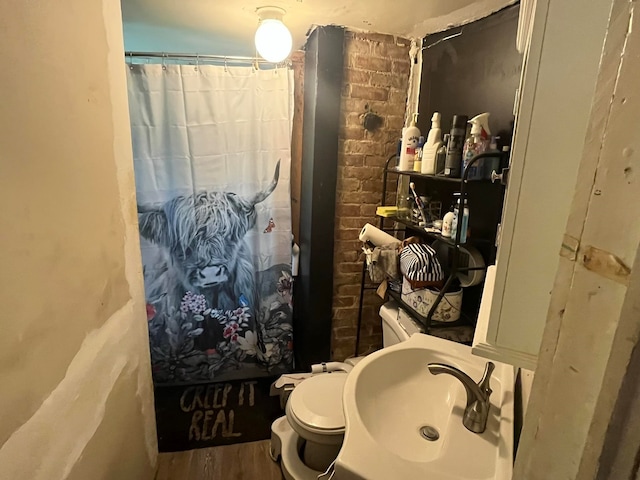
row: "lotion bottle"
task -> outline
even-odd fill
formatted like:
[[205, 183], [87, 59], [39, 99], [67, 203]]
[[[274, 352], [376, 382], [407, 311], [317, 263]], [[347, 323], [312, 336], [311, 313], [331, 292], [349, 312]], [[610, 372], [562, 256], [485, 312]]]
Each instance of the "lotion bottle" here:
[[413, 162], [414, 158], [421, 134], [416, 124], [417, 124], [418, 113], [414, 113], [410, 126], [403, 131], [402, 144], [398, 168], [401, 171], [408, 171], [412, 170]]
[[440, 123], [441, 116], [439, 112], [434, 112], [431, 121], [431, 127], [425, 144], [423, 148], [422, 165], [421, 173], [433, 175], [436, 174], [436, 155], [438, 150], [442, 144], [442, 137]]

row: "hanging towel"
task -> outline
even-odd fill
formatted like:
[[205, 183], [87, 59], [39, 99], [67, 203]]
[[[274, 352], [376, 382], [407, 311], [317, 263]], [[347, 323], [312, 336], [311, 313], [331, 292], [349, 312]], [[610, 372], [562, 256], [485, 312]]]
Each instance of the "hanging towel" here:
[[366, 256], [367, 268], [371, 281], [378, 284], [388, 278], [393, 279], [398, 278], [398, 271], [397, 267], [398, 259], [398, 254], [396, 245], [389, 245], [385, 246], [372, 248], [363, 247]]

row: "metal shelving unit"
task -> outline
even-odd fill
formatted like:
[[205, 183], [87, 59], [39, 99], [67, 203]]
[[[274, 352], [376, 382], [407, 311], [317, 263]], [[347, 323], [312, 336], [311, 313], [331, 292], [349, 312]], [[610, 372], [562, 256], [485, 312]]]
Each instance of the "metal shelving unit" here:
[[[379, 229], [387, 231], [398, 231], [397, 228], [385, 228], [384, 223], [385, 219], [392, 221], [421, 236], [443, 241], [453, 250], [447, 278], [434, 303], [426, 316], [421, 315], [403, 301], [400, 294], [389, 290], [389, 295], [395, 300], [416, 320], [423, 325], [427, 332], [433, 328], [458, 326], [471, 324], [469, 320], [463, 319], [453, 322], [439, 322], [432, 320], [433, 316], [444, 296], [459, 273], [479, 269], [481, 268], [470, 268], [461, 264], [461, 252], [460, 247], [465, 245], [461, 240], [461, 229], [457, 229], [455, 238], [448, 238], [434, 232], [428, 232], [424, 228], [409, 220], [396, 217], [379, 217]], [[390, 167], [391, 162], [395, 161], [397, 157], [392, 155], [386, 162], [383, 178], [383, 190], [381, 198], [381, 205], [385, 204], [389, 174], [402, 175], [418, 178], [430, 179], [450, 183], [457, 183], [459, 187], [460, 197], [463, 203], [466, 196], [468, 183], [490, 183], [490, 180], [468, 180], [469, 168], [483, 158], [494, 158], [499, 155], [502, 159], [506, 154], [497, 152], [479, 154], [471, 159], [464, 171], [461, 178], [453, 178], [436, 175], [429, 175], [411, 171], [399, 171]], [[359, 353], [360, 334], [362, 319], [362, 313], [364, 294], [365, 290], [378, 288], [376, 286], [368, 286], [366, 280], [366, 259], [363, 265], [357, 326], [356, 347], [356, 357]], [[488, 241], [484, 239], [471, 239], [466, 242], [470, 244]]]

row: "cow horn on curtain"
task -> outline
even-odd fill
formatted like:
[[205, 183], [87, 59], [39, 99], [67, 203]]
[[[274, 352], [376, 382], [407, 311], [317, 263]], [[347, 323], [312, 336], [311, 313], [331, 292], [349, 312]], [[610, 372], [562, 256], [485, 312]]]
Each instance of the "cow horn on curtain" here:
[[291, 71], [262, 71], [247, 67], [231, 67], [175, 65], [134, 65], [127, 69], [141, 244], [154, 379], [157, 384], [181, 384], [247, 378], [281, 373], [292, 368], [291, 239], [289, 177], [293, 91]]
[[280, 159], [276, 165], [273, 179], [269, 186], [255, 195], [250, 202], [253, 206], [265, 200], [273, 191], [276, 187], [278, 182], [280, 167]]

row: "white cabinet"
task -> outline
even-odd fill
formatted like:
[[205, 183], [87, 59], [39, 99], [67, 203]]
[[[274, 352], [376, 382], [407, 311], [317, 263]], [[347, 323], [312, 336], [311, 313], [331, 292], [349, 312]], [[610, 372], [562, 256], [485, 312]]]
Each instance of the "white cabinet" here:
[[578, 168], [581, 158], [611, 4], [611, 0], [593, 0], [586, 9], [582, 0], [564, 0], [560, 2], [537, 0], [535, 8], [530, 47], [525, 57], [511, 161], [511, 168], [502, 221], [502, 229], [495, 270], [488, 275], [472, 351], [478, 355], [530, 369], [535, 367], [558, 263], [558, 259], [575, 186]]

